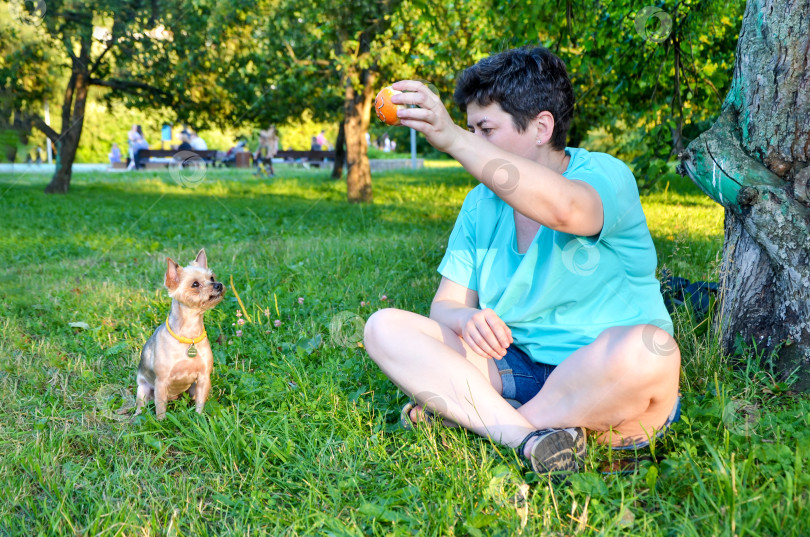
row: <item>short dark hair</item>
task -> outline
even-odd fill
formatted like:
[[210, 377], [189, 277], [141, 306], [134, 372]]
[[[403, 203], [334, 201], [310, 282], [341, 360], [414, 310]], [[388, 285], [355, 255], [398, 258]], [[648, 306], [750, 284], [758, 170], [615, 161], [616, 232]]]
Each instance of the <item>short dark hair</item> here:
[[485, 58], [462, 72], [457, 79], [454, 100], [464, 113], [472, 101], [483, 107], [496, 101], [512, 118], [516, 129], [520, 132], [526, 131], [530, 121], [543, 111], [552, 113], [555, 124], [551, 140], [552, 147], [560, 151], [565, 148], [567, 134], [573, 118], [574, 97], [573, 90], [564, 62], [544, 46], [511, 49]]

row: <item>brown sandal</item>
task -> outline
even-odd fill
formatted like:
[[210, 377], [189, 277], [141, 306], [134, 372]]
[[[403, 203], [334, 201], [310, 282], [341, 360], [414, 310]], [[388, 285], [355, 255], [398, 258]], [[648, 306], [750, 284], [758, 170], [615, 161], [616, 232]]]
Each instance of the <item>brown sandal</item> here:
[[[410, 401], [401, 409], [400, 420], [401, 427], [406, 430], [412, 430], [418, 423], [429, 424], [437, 423], [441, 424], [442, 420], [432, 413], [422, 407], [414, 401]], [[412, 421], [410, 413], [415, 408], [421, 408], [423, 419], [418, 422]]]

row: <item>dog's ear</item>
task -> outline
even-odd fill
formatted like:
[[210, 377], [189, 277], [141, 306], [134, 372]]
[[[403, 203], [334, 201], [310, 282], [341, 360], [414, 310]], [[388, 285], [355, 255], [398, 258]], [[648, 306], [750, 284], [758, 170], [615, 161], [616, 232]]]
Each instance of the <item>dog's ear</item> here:
[[167, 270], [165, 275], [165, 279], [164, 283], [167, 288], [172, 291], [178, 287], [180, 283], [180, 275], [181, 269], [177, 263], [173, 260], [171, 258], [167, 258]]
[[199, 251], [197, 255], [194, 263], [199, 267], [204, 269], [208, 269], [207, 260], [206, 254], [204, 248]]

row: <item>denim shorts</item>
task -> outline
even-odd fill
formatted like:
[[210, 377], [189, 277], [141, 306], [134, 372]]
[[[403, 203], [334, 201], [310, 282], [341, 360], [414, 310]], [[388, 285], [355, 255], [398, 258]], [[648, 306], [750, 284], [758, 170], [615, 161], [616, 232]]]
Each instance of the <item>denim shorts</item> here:
[[503, 386], [502, 396], [515, 406], [514, 400], [521, 405], [526, 403], [538, 393], [556, 366], [534, 362], [526, 353], [514, 345], [510, 345], [506, 350], [506, 355], [499, 360], [494, 360], [497, 365]]
[[[556, 366], [535, 362], [523, 351], [512, 345], [506, 349], [506, 355], [499, 360], [495, 360], [501, 379], [503, 387], [502, 396], [516, 408], [526, 403], [539, 392]], [[681, 405], [679, 396], [672, 410], [663, 427], [656, 434], [657, 439], [663, 437], [672, 423], [677, 422], [680, 418]], [[649, 446], [649, 441], [645, 440], [631, 445], [612, 448], [618, 450], [639, 449]]]

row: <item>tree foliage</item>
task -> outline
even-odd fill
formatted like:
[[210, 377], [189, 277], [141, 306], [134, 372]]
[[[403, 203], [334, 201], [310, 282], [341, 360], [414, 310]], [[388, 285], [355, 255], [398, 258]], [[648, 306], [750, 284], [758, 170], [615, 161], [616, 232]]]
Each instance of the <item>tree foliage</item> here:
[[11, 5], [0, 5], [0, 12], [16, 15], [13, 17], [0, 17], [0, 150], [5, 158], [12, 162], [16, 159], [17, 145], [26, 143], [31, 129], [31, 111], [46, 99], [52, 96], [50, 89], [56, 77], [55, 59], [51, 48], [37, 37], [36, 19], [23, 18], [29, 24], [20, 24], [20, 18], [26, 14], [13, 10]]
[[[205, 0], [192, 2], [55, 0], [37, 3], [14, 1], [6, 7], [18, 15], [4, 31], [25, 36], [24, 45], [11, 42], [12, 51], [23, 56], [23, 61], [0, 65], [0, 76], [4, 83], [3, 115], [19, 114], [42, 131], [56, 144], [57, 170], [47, 192], [65, 192], [69, 189], [72, 165], [81, 134], [89, 90], [93, 87], [107, 88], [104, 99], [111, 101], [123, 101], [127, 106], [139, 108], [171, 107], [178, 118], [195, 125], [231, 121], [237, 112], [229, 98], [230, 59], [238, 54], [246, 34], [239, 31], [251, 6], [238, 1], [225, 4]], [[62, 82], [60, 133], [46, 125], [40, 114], [41, 84], [43, 65], [55, 70], [55, 79]], [[36, 58], [28, 51], [47, 51]], [[38, 81], [30, 88], [25, 85], [26, 80]]]
[[[26, 14], [1, 27], [3, 59], [0, 66], [2, 125], [11, 126], [16, 116], [35, 118], [44, 94], [56, 79], [66, 86], [85, 71], [87, 86], [107, 88], [101, 98], [145, 110], [168, 106], [179, 120], [196, 127], [221, 126], [245, 129], [290, 121], [308, 112], [316, 120], [341, 124], [358, 115], [348, 136], [356, 146], [348, 163], [362, 166], [361, 144], [368, 126], [369, 94], [398, 79], [415, 78], [430, 82], [458, 120], [463, 121], [451, 100], [456, 73], [488, 54], [516, 46], [543, 44], [558, 53], [568, 65], [578, 100], [569, 145], [588, 140], [589, 148], [607, 151], [629, 162], [643, 184], [650, 184], [671, 171], [670, 162], [717, 114], [730, 81], [735, 44], [742, 15], [743, 1], [691, 0], [669, 1], [642, 8], [628, 0], [609, 2], [532, 2], [465, 0], [432, 3], [426, 0], [340, 1], [273, 0], [222, 2], [203, 0], [173, 2], [56, 0], [47, 3], [45, 13], [37, 13], [37, 3], [13, 1]], [[64, 102], [75, 99], [75, 88], [58, 97]], [[51, 133], [56, 140], [65, 133]]]
[[642, 186], [652, 184], [671, 169], [669, 165], [690, 141], [709, 126], [719, 112], [725, 90], [730, 85], [735, 47], [745, 1], [739, 0], [730, 2], [691, 0], [659, 2], [645, 8], [629, 0], [596, 3], [568, 0], [562, 6], [556, 2], [542, 1], [523, 6], [513, 2], [501, 2], [498, 9], [511, 30], [507, 35], [523, 36], [504, 41], [505, 48], [539, 41], [565, 59], [574, 85], [577, 101], [570, 143], [576, 146], [590, 134], [597, 148], [618, 156], [631, 164]]

